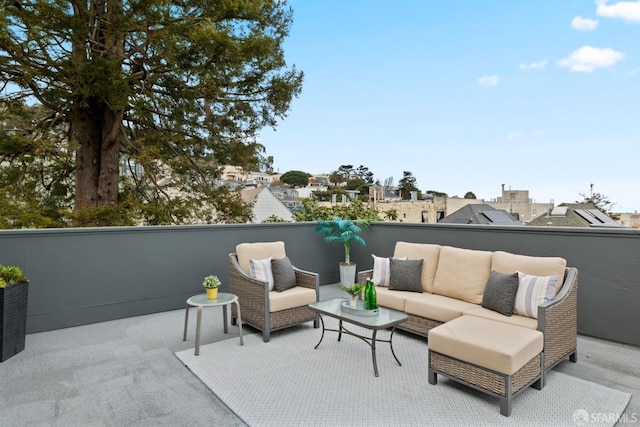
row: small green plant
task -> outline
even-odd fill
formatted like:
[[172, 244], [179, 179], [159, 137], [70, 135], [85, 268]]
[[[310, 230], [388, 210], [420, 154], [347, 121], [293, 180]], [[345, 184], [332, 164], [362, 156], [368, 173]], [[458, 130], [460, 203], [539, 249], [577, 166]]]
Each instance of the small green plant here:
[[210, 275], [205, 277], [203, 283], [202, 282], [203, 287], [210, 289], [217, 288], [221, 285], [221, 283], [218, 277], [214, 275]]
[[342, 283], [340, 283], [340, 285], [341, 289], [348, 293], [348, 294], [352, 296], [356, 296], [362, 292], [364, 288], [364, 284], [359, 283], [355, 283], [350, 285], [346, 285]]
[[12, 285], [23, 282], [28, 282], [28, 280], [23, 274], [20, 268], [16, 266], [4, 266], [0, 264], [0, 287], [4, 287]]

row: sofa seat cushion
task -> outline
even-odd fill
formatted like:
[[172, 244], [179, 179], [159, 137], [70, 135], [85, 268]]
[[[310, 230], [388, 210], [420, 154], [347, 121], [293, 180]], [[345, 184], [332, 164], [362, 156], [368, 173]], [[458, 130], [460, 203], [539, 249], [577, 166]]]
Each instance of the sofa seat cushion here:
[[439, 295], [426, 293], [418, 294], [410, 293], [405, 302], [405, 313], [427, 318], [441, 322], [447, 322], [461, 316], [464, 311], [477, 307], [477, 305], [464, 301]]
[[439, 254], [441, 247], [442, 246], [433, 244], [414, 243], [402, 242], [400, 241], [396, 243], [393, 257], [401, 259], [403, 258], [411, 260], [423, 259], [421, 279], [422, 288], [424, 292], [433, 292], [433, 284], [438, 264]]
[[307, 305], [308, 304], [316, 302], [316, 293], [314, 289], [298, 286], [280, 292], [274, 291], [269, 291], [269, 312], [275, 312]]
[[487, 251], [473, 250], [444, 246], [440, 250], [439, 259], [433, 286], [433, 293], [458, 299], [480, 305], [482, 302], [484, 290], [491, 271], [493, 252]]
[[377, 305], [403, 312], [405, 311], [405, 301], [407, 298], [411, 298], [417, 294], [413, 292], [398, 291], [394, 291], [390, 290], [386, 287], [376, 287]]
[[543, 257], [519, 255], [501, 251], [497, 251], [493, 253], [492, 262], [492, 269], [501, 273], [510, 274], [517, 272], [521, 272], [529, 275], [542, 276], [551, 276], [555, 275], [559, 277], [556, 293], [560, 291], [565, 273], [566, 265], [566, 260], [559, 257]]
[[430, 330], [428, 339], [429, 349], [462, 361], [473, 364], [508, 375], [512, 375], [532, 359], [543, 351], [543, 335], [540, 331], [528, 329], [497, 321], [466, 315], [436, 327]]
[[515, 314], [511, 316], [506, 316], [492, 310], [481, 307], [476, 307], [464, 311], [462, 314], [466, 316], [466, 315], [478, 317], [486, 319], [498, 321], [509, 324], [535, 330], [537, 329], [538, 323], [537, 319], [525, 316]]

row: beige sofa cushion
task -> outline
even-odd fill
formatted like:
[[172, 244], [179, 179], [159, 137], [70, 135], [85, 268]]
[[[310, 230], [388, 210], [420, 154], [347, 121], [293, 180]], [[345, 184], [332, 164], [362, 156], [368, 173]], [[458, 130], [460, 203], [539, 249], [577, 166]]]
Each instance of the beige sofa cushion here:
[[433, 284], [438, 262], [441, 246], [433, 244], [411, 243], [400, 241], [396, 243], [393, 258], [405, 258], [410, 260], [423, 259], [422, 272], [421, 278], [422, 288], [424, 292], [433, 292]]
[[433, 292], [440, 295], [447, 296], [476, 304], [481, 304], [485, 287], [491, 270], [493, 252], [487, 251], [473, 250], [444, 246], [440, 250], [438, 264], [433, 285]]
[[511, 274], [518, 271], [529, 275], [542, 276], [547, 276], [558, 275], [558, 285], [556, 289], [556, 295], [562, 286], [566, 267], [566, 260], [559, 257], [542, 257], [519, 255], [501, 251], [497, 251], [493, 253], [492, 262], [492, 269], [499, 272], [507, 274]]
[[299, 286], [280, 292], [274, 291], [269, 291], [269, 312], [276, 312], [284, 310], [308, 305], [308, 304], [316, 302], [316, 293], [314, 289], [307, 288]]
[[461, 316], [464, 311], [477, 307], [477, 305], [464, 301], [439, 295], [426, 293], [419, 294], [411, 293], [410, 297], [405, 300], [405, 313], [427, 318], [441, 322], [447, 322], [452, 320]]
[[530, 329], [536, 330], [538, 326], [538, 322], [537, 319], [525, 316], [515, 314], [511, 316], [506, 316], [492, 310], [475, 306], [477, 307], [466, 310], [461, 314], [466, 315], [479, 317], [487, 319], [494, 320]]
[[390, 290], [386, 287], [382, 287], [376, 286], [376, 301], [379, 306], [381, 306], [403, 312], [405, 311], [405, 300], [412, 295], [407, 294], [411, 294], [416, 295], [416, 293], [410, 292], [396, 291]]
[[435, 327], [429, 331], [429, 349], [466, 362], [474, 364], [508, 375], [512, 375], [543, 350], [544, 339], [542, 332], [487, 319], [466, 315]]
[[245, 243], [238, 244], [236, 247], [236, 252], [239, 264], [245, 274], [250, 275], [250, 259], [264, 259], [270, 257], [277, 259], [283, 258], [286, 256], [285, 249], [285, 245], [283, 241], [277, 241], [275, 242]]

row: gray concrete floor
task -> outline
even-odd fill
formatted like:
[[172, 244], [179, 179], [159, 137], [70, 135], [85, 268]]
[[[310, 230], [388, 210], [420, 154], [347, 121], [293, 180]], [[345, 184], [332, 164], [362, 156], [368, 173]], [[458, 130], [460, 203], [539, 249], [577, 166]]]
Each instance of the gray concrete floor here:
[[[0, 364], [0, 426], [243, 426], [242, 421], [237, 417], [186, 369], [175, 356], [174, 352], [194, 347], [195, 325], [195, 310], [191, 309], [187, 342], [182, 341], [184, 309], [28, 335], [25, 350]], [[556, 369], [563, 373], [632, 393], [632, 399], [626, 410], [626, 420], [640, 419], [640, 348], [580, 336], [578, 343], [578, 363], [562, 362]], [[229, 335], [223, 333], [221, 308], [206, 308], [203, 313], [202, 344], [238, 337], [238, 326], [229, 326]], [[337, 285], [321, 286], [321, 300], [344, 295]], [[244, 334], [256, 332], [245, 326]], [[277, 339], [277, 332], [273, 332], [272, 339]]]

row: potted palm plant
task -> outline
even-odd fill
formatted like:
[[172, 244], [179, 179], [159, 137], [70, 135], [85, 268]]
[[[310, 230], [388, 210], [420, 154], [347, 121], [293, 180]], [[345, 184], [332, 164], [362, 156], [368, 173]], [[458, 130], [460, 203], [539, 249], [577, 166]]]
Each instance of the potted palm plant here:
[[209, 299], [217, 299], [218, 289], [221, 283], [218, 277], [214, 275], [210, 275], [205, 277], [203, 282], [203, 286], [206, 290], [208, 300]]
[[20, 268], [13, 266], [4, 266], [0, 264], [0, 363], [25, 349], [25, 343], [27, 312], [28, 288], [29, 281], [23, 274]]
[[354, 241], [366, 245], [365, 240], [360, 235], [363, 226], [368, 228], [369, 222], [365, 220], [357, 220], [343, 219], [339, 217], [335, 217], [330, 220], [318, 220], [315, 231], [322, 233], [325, 237], [325, 242], [332, 242], [337, 241], [342, 242], [344, 246], [345, 260], [340, 263], [340, 282], [347, 285], [355, 283], [356, 268], [356, 264], [351, 262], [350, 257], [350, 244]]

